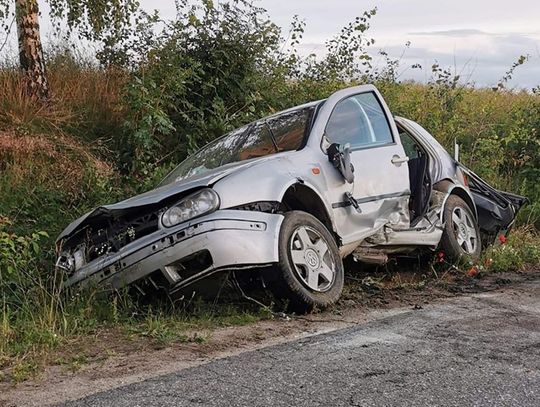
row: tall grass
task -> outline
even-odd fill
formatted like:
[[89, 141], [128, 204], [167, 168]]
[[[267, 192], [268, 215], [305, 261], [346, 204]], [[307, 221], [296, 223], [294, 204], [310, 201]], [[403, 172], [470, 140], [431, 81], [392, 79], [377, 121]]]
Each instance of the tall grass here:
[[23, 83], [24, 79], [16, 65], [5, 63], [0, 67], [0, 130], [14, 130], [24, 133], [35, 134], [66, 133], [89, 142], [101, 142], [115, 136], [120, 130], [123, 122], [124, 106], [122, 99], [122, 91], [127, 75], [123, 70], [115, 68], [100, 68], [93, 63], [82, 59], [78, 59], [67, 51], [53, 54], [47, 65], [47, 74], [51, 90], [51, 100], [42, 102], [27, 96]]

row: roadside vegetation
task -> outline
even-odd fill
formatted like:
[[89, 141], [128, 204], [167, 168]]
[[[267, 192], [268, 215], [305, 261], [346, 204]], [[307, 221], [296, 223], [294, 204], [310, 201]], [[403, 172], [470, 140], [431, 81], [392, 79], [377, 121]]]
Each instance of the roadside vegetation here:
[[[103, 300], [98, 294], [73, 298], [60, 295], [61, 276], [54, 271], [55, 237], [70, 222], [98, 204], [113, 202], [153, 187], [158, 180], [189, 153], [227, 131], [262, 116], [304, 102], [324, 98], [337, 89], [359, 83], [376, 83], [394, 113], [420, 122], [451, 151], [455, 139], [461, 144], [462, 161], [494, 186], [530, 197], [530, 203], [521, 211], [516, 229], [507, 241], [487, 250], [480, 264], [464, 266], [460, 273], [474, 278], [488, 272], [517, 271], [540, 266], [540, 88], [517, 91], [505, 88], [509, 77], [526, 61], [520, 58], [502, 78], [496, 89], [478, 88], [461, 80], [453, 70], [434, 64], [430, 67], [406, 67], [381, 51], [376, 64], [370, 55], [378, 50], [368, 31], [377, 11], [366, 11], [328, 41], [326, 58], [302, 57], [297, 52], [305, 25], [295, 18], [289, 31], [282, 31], [266, 18], [265, 12], [243, 1], [215, 4], [206, 0], [194, 6], [179, 1], [178, 20], [162, 22], [157, 16], [140, 13], [130, 34], [117, 39], [113, 48], [104, 45], [96, 60], [81, 56], [65, 41], [45, 51], [50, 98], [42, 101], [27, 94], [18, 66], [10, 61], [0, 62], [0, 380], [22, 381], [39, 371], [53, 348], [115, 326], [128, 336], [143, 337], [160, 344], [172, 341], [205, 341], [204, 335], [184, 334], [214, 326], [242, 324], [272, 315], [269, 310], [252, 303], [193, 304], [189, 307], [142, 307], [123, 295]], [[437, 280], [456, 268], [437, 255], [425, 273], [425, 278]], [[403, 69], [425, 69], [431, 77], [425, 84], [399, 81]], [[74, 355], [73, 364], [85, 363]], [[375, 284], [367, 280], [359, 288]]]

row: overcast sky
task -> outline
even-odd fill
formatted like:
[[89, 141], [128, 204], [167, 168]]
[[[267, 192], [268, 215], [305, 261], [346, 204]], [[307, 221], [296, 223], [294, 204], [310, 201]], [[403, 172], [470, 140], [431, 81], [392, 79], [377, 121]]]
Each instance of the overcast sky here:
[[[540, 0], [453, 0], [449, 2], [429, 0], [259, 0], [260, 5], [267, 9], [271, 19], [286, 30], [295, 14], [304, 19], [307, 24], [302, 51], [306, 54], [323, 52], [325, 40], [337, 33], [342, 26], [364, 11], [377, 6], [378, 12], [372, 22], [371, 35], [376, 41], [373, 51], [383, 48], [393, 56], [400, 57], [407, 41], [412, 42], [402, 61], [403, 78], [414, 78], [418, 80], [426, 80], [430, 73], [429, 68], [436, 59], [441, 65], [455, 67], [465, 78], [469, 78], [479, 85], [495, 85], [521, 54], [530, 54], [530, 59], [525, 65], [518, 68], [510, 85], [530, 88], [540, 84]], [[174, 15], [174, 0], [141, 0], [144, 8], [159, 8], [163, 15]], [[419, 72], [406, 67], [418, 62], [429, 69]]]
[[[412, 43], [402, 59], [402, 79], [412, 78], [423, 81], [429, 77], [431, 64], [436, 60], [443, 66], [455, 67], [458, 73], [482, 86], [494, 86], [520, 55], [530, 54], [529, 62], [517, 69], [511, 85], [518, 88], [531, 88], [540, 84], [540, 0], [454, 0], [447, 2], [432, 0], [258, 0], [259, 4], [268, 10], [270, 18], [286, 32], [294, 15], [299, 15], [307, 24], [301, 51], [305, 54], [324, 52], [324, 41], [339, 32], [340, 28], [362, 12], [376, 6], [379, 13], [373, 18], [370, 34], [377, 41], [372, 51], [375, 55], [379, 49], [385, 49], [391, 56], [398, 57], [403, 53], [407, 40]], [[164, 18], [175, 18], [174, 0], [140, 0], [145, 10], [158, 9]], [[416, 62], [427, 68], [421, 71], [406, 68]], [[47, 9], [44, 0], [39, 0], [41, 9], [46, 15]], [[45, 35], [49, 28], [47, 21], [42, 22]]]
[[[335, 33], [353, 17], [377, 5], [378, 11], [372, 22], [371, 34], [376, 41], [375, 49], [384, 49], [397, 58], [403, 53], [405, 43], [410, 40], [411, 46], [405, 53], [402, 69], [416, 63], [429, 68], [436, 59], [442, 65], [455, 67], [465, 77], [469, 77], [480, 85], [494, 85], [521, 54], [530, 54], [530, 60], [518, 69], [511, 85], [521, 87], [532, 87], [540, 84], [540, 0], [454, 0], [446, 2], [431, 0], [385, 0], [381, 1], [367, 0], [262, 0], [261, 4], [266, 8], [274, 21], [282, 26], [286, 26], [294, 14], [302, 15], [307, 24], [304, 47], [306, 51], [320, 49], [325, 39]], [[424, 81], [430, 70], [422, 72], [408, 69], [403, 75]]]

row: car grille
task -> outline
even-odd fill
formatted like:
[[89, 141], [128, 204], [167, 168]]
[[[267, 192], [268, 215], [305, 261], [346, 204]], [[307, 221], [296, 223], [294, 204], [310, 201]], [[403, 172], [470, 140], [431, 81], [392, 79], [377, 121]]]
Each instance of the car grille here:
[[116, 252], [128, 244], [158, 230], [159, 226], [159, 215], [156, 211], [152, 213], [133, 218], [119, 218], [109, 221], [106, 227], [87, 229], [85, 243], [86, 261], [88, 262], [107, 254]]

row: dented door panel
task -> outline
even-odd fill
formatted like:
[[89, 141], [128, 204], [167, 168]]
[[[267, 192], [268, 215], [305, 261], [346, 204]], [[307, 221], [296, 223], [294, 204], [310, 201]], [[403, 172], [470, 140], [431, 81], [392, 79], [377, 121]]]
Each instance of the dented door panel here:
[[354, 170], [354, 181], [345, 187], [345, 191], [332, 205], [336, 218], [336, 223], [344, 244], [359, 241], [385, 225], [397, 228], [409, 227], [408, 204], [408, 197], [410, 190], [407, 159], [394, 122], [382, 98], [372, 87], [362, 86], [343, 92], [338, 92], [337, 98], [333, 95], [325, 105], [327, 117], [323, 137], [331, 143], [350, 146], [350, 157]]

